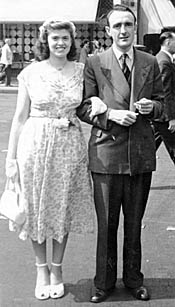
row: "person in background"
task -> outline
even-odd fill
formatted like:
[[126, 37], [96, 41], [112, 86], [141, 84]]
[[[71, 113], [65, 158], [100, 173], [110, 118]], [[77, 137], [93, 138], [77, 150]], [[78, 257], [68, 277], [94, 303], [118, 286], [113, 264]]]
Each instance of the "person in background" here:
[[173, 55], [175, 52], [175, 33], [170, 30], [163, 32], [160, 36], [160, 42], [161, 48], [159, 52], [158, 52], [156, 56], [159, 66], [162, 78], [163, 87], [164, 91], [164, 111], [162, 117], [152, 122], [154, 126], [155, 131], [156, 149], [158, 149], [160, 145], [163, 141], [171, 159], [175, 165], [175, 67], [173, 61]]
[[4, 42], [2, 39], [0, 42], [0, 84], [4, 83], [6, 76], [5, 69], [5, 65], [1, 63], [2, 48], [4, 46]]
[[85, 64], [88, 56], [90, 52], [90, 44], [88, 39], [85, 39], [82, 44], [81, 47], [80, 53], [79, 62]]
[[93, 53], [94, 55], [100, 53], [104, 51], [104, 49], [100, 41], [94, 40], [93, 43], [94, 48], [93, 49]]
[[3, 65], [5, 68], [6, 76], [6, 80], [5, 84], [6, 86], [10, 86], [11, 84], [11, 73], [12, 73], [11, 69], [13, 58], [13, 53], [10, 46], [11, 46], [11, 40], [10, 38], [6, 38], [5, 40], [5, 44], [4, 45], [1, 49], [1, 55], [0, 64], [4, 64]]
[[4, 45], [4, 41], [2, 40], [0, 40], [0, 60], [1, 58], [2, 52], [2, 48]]
[[105, 51], [104, 47], [103, 47], [101, 42], [99, 40], [98, 45], [98, 53], [102, 53], [101, 52]]
[[[75, 39], [75, 27], [73, 23], [68, 21], [58, 21], [54, 18], [45, 21], [40, 28], [39, 40], [36, 45], [36, 61], [24, 68], [18, 76], [19, 84], [17, 105], [11, 128], [6, 164], [6, 176], [13, 181], [19, 180], [21, 187], [21, 195], [26, 213], [26, 221], [20, 229], [12, 223], [10, 230], [18, 231], [20, 240], [31, 239], [36, 261], [37, 273], [35, 292], [35, 297], [40, 300], [51, 298], [55, 299], [64, 296], [64, 286], [62, 276], [62, 264], [69, 232], [73, 231], [84, 233], [93, 231], [93, 201], [90, 176], [87, 166], [88, 161], [86, 144], [79, 120], [76, 114], [76, 108], [80, 105], [82, 98], [84, 65], [75, 61], [76, 54]], [[46, 243], [48, 238], [52, 239], [52, 252], [50, 269], [47, 258]]]
[[99, 42], [97, 40], [93, 40], [92, 43], [92, 53], [93, 55], [97, 54], [99, 47]]
[[117, 276], [117, 233], [121, 206], [124, 216], [123, 274], [123, 281], [125, 286], [136, 299], [144, 301], [150, 298], [148, 290], [144, 284], [144, 276], [141, 270], [141, 227], [150, 189], [152, 174], [156, 167], [155, 142], [151, 124], [151, 120], [161, 117], [163, 96], [161, 77], [157, 61], [155, 57], [142, 51], [135, 49], [133, 45], [136, 29], [136, 18], [133, 12], [127, 7], [123, 5], [115, 5], [112, 10], [108, 13], [106, 31], [113, 40], [112, 46], [104, 52], [89, 58], [85, 66], [84, 83], [84, 99], [77, 112], [80, 119], [92, 125], [91, 135], [89, 142], [89, 167], [92, 173], [94, 188], [95, 207], [97, 215], [98, 227], [96, 262], [95, 288], [90, 301], [95, 304], [104, 301], [115, 288]]

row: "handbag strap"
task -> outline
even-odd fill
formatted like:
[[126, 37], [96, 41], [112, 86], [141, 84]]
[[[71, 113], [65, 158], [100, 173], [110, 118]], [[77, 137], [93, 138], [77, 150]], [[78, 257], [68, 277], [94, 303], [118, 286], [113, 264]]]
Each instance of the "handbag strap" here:
[[18, 195], [21, 191], [20, 185], [17, 179], [17, 177], [13, 183], [12, 179], [9, 177], [7, 177], [6, 186], [5, 184], [5, 189], [11, 190], [15, 190], [15, 191]]

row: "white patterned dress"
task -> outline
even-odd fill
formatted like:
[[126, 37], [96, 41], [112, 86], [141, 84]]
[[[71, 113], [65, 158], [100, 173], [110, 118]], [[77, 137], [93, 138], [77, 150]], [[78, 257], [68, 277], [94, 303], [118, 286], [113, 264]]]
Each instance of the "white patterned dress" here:
[[[17, 159], [20, 171], [20, 178], [25, 207], [27, 214], [27, 221], [19, 232], [19, 237], [24, 240], [28, 237], [41, 243], [48, 238], [52, 238], [62, 243], [63, 238], [70, 230], [79, 232], [80, 233], [93, 231], [93, 202], [90, 175], [88, 171], [88, 161], [86, 144], [79, 120], [76, 115], [76, 108], [80, 105], [82, 97], [83, 77], [83, 64], [75, 62], [74, 74], [66, 81], [60, 81], [60, 73], [49, 64], [47, 60], [32, 64], [27, 67], [19, 74], [18, 79], [24, 82], [29, 94], [31, 100], [30, 115], [25, 124], [19, 139], [17, 154]], [[59, 118], [66, 118], [71, 122], [67, 129], [59, 127]]]

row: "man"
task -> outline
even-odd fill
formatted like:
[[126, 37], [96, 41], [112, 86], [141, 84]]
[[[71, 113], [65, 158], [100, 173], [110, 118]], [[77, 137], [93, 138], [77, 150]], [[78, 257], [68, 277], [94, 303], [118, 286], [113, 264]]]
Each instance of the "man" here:
[[164, 112], [160, 119], [153, 122], [155, 129], [156, 145], [156, 149], [158, 149], [162, 141], [163, 141], [170, 156], [175, 165], [175, 66], [173, 62], [173, 55], [175, 52], [175, 34], [171, 30], [163, 32], [160, 36], [160, 42], [161, 48], [159, 52], [156, 56], [159, 66], [162, 77], [163, 86], [164, 92]]
[[5, 45], [2, 47], [1, 52], [1, 58], [0, 63], [4, 65], [6, 74], [6, 86], [10, 86], [11, 82], [11, 67], [13, 58], [13, 54], [11, 48], [10, 49], [11, 41], [8, 37], [6, 40], [5, 38]]
[[[123, 274], [123, 283], [131, 292], [134, 297], [141, 300], [149, 300], [149, 292], [143, 284], [143, 275], [141, 271], [141, 225], [150, 188], [152, 171], [155, 170], [155, 144], [153, 132], [149, 120], [161, 116], [163, 92], [160, 73], [157, 62], [155, 57], [133, 48], [133, 44], [136, 27], [136, 17], [130, 9], [122, 5], [115, 5], [107, 17], [108, 23], [106, 30], [113, 40], [112, 47], [102, 53], [88, 59], [85, 69], [84, 99], [77, 112], [81, 119], [93, 125], [89, 142], [89, 165], [92, 175], [94, 186], [94, 194], [98, 225], [97, 251], [96, 260], [95, 293], [91, 298], [91, 302], [97, 303], [105, 300], [114, 289], [117, 276], [117, 232], [121, 205], [123, 210], [124, 220]], [[127, 53], [127, 64], [130, 70], [127, 82], [121, 67], [126, 71], [126, 65], [123, 65], [123, 53]]]

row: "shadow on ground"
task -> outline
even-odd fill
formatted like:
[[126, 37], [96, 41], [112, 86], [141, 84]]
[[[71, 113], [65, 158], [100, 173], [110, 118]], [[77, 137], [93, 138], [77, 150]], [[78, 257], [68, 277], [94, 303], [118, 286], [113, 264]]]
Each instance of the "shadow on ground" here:
[[[152, 300], [169, 299], [175, 299], [175, 279], [165, 278], [166, 279], [160, 278], [155, 278], [151, 279], [145, 279], [144, 284], [148, 287], [151, 297]], [[65, 296], [71, 293], [74, 298], [75, 303], [76, 302], [89, 302], [89, 298], [90, 298], [93, 286], [93, 280], [87, 279], [81, 279], [83, 280], [79, 280], [76, 284], [66, 284], [66, 292]], [[107, 301], [109, 302], [118, 301], [133, 301], [134, 299], [128, 291], [123, 285], [121, 278], [117, 283], [117, 286], [115, 290], [108, 299]]]

